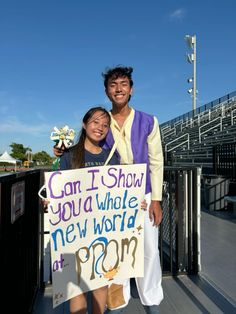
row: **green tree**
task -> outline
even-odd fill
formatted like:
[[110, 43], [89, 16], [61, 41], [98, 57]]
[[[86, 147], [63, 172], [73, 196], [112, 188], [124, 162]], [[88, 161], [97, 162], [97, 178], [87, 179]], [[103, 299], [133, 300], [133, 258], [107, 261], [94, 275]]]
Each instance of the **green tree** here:
[[11, 147], [12, 151], [10, 154], [13, 158], [21, 160], [22, 162], [26, 160], [27, 160], [26, 152], [29, 151], [31, 151], [31, 148], [27, 147], [24, 147], [23, 144], [13, 143], [9, 145]]
[[52, 158], [47, 152], [43, 151], [39, 152], [38, 152], [33, 155], [33, 160], [38, 164], [43, 165], [47, 165], [52, 164]]

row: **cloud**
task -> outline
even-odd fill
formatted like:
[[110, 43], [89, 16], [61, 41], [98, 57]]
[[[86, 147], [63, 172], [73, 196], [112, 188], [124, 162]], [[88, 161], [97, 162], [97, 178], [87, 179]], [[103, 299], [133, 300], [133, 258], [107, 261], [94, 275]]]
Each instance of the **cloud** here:
[[0, 133], [17, 133], [17, 134], [21, 133], [28, 134], [36, 136], [44, 134], [49, 134], [51, 128], [50, 126], [46, 124], [30, 125], [20, 121], [19, 119], [13, 116], [14, 117], [9, 117], [4, 121], [6, 122], [1, 122], [0, 127]]
[[185, 16], [186, 13], [184, 9], [180, 8], [181, 9], [178, 9], [172, 12], [169, 16], [171, 20], [182, 20]]

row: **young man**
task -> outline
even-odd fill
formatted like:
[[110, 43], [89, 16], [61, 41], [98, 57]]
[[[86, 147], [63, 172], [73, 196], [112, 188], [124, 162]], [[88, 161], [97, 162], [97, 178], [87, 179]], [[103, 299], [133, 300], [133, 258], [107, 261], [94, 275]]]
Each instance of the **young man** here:
[[[135, 278], [140, 299], [147, 313], [159, 313], [158, 306], [163, 298], [163, 293], [161, 284], [162, 274], [160, 264], [158, 245], [158, 227], [162, 220], [162, 209], [160, 203], [162, 196], [163, 172], [163, 155], [159, 128], [157, 118], [140, 111], [135, 110], [128, 105], [133, 91], [132, 68], [119, 66], [108, 70], [103, 74], [105, 91], [112, 104], [111, 115], [111, 124], [110, 131], [107, 136], [105, 146], [112, 148], [114, 142], [117, 142], [117, 150], [120, 156], [120, 164], [146, 163], [148, 168], [146, 182], [146, 200], [149, 205], [145, 218], [144, 249], [144, 278]], [[106, 311], [112, 314], [118, 313], [122, 313], [121, 309], [127, 305], [130, 298], [130, 289], [129, 280], [124, 281], [110, 286], [110, 292], [114, 292], [114, 297], [111, 296], [111, 300], [108, 299], [108, 308], [113, 311]]]
[[[137, 288], [141, 302], [147, 314], [155, 314], [159, 313], [158, 306], [163, 298], [163, 292], [161, 284], [162, 274], [160, 264], [158, 245], [158, 227], [162, 220], [162, 209], [160, 203], [162, 198], [163, 170], [164, 169], [162, 148], [159, 127], [157, 118], [148, 114], [136, 110], [129, 106], [129, 101], [133, 91], [132, 68], [119, 66], [108, 70], [103, 74], [105, 91], [112, 104], [111, 115], [111, 123], [110, 130], [105, 140], [104, 146], [111, 149], [116, 141], [121, 164], [146, 163], [148, 168], [146, 182], [146, 200], [148, 204], [148, 209], [146, 212], [144, 234], [144, 278], [135, 278]], [[130, 297], [130, 280], [123, 280], [119, 282], [115, 281], [109, 288], [109, 295], [107, 303], [108, 307], [107, 313], [115, 314], [122, 313], [123, 308], [128, 304]], [[54, 149], [54, 153], [59, 156], [60, 152]]]

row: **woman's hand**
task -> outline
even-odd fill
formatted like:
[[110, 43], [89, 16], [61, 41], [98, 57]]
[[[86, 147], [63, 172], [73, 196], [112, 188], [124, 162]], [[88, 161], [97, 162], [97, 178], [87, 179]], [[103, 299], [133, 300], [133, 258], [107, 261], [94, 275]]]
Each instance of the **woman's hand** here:
[[141, 209], [146, 211], [147, 209], [147, 203], [145, 199], [141, 201]]
[[46, 199], [42, 199], [42, 201], [44, 213], [48, 213], [48, 204], [51, 202], [49, 200], [45, 198]]

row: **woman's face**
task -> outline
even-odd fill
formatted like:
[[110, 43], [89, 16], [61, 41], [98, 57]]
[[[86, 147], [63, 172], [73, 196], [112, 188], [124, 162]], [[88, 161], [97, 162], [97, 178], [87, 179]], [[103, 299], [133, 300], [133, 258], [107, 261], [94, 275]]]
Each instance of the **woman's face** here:
[[98, 143], [105, 138], [108, 132], [110, 125], [110, 121], [108, 116], [102, 111], [96, 111], [88, 121], [88, 122], [83, 124], [83, 128], [85, 129], [87, 139], [91, 141], [91, 142]]

